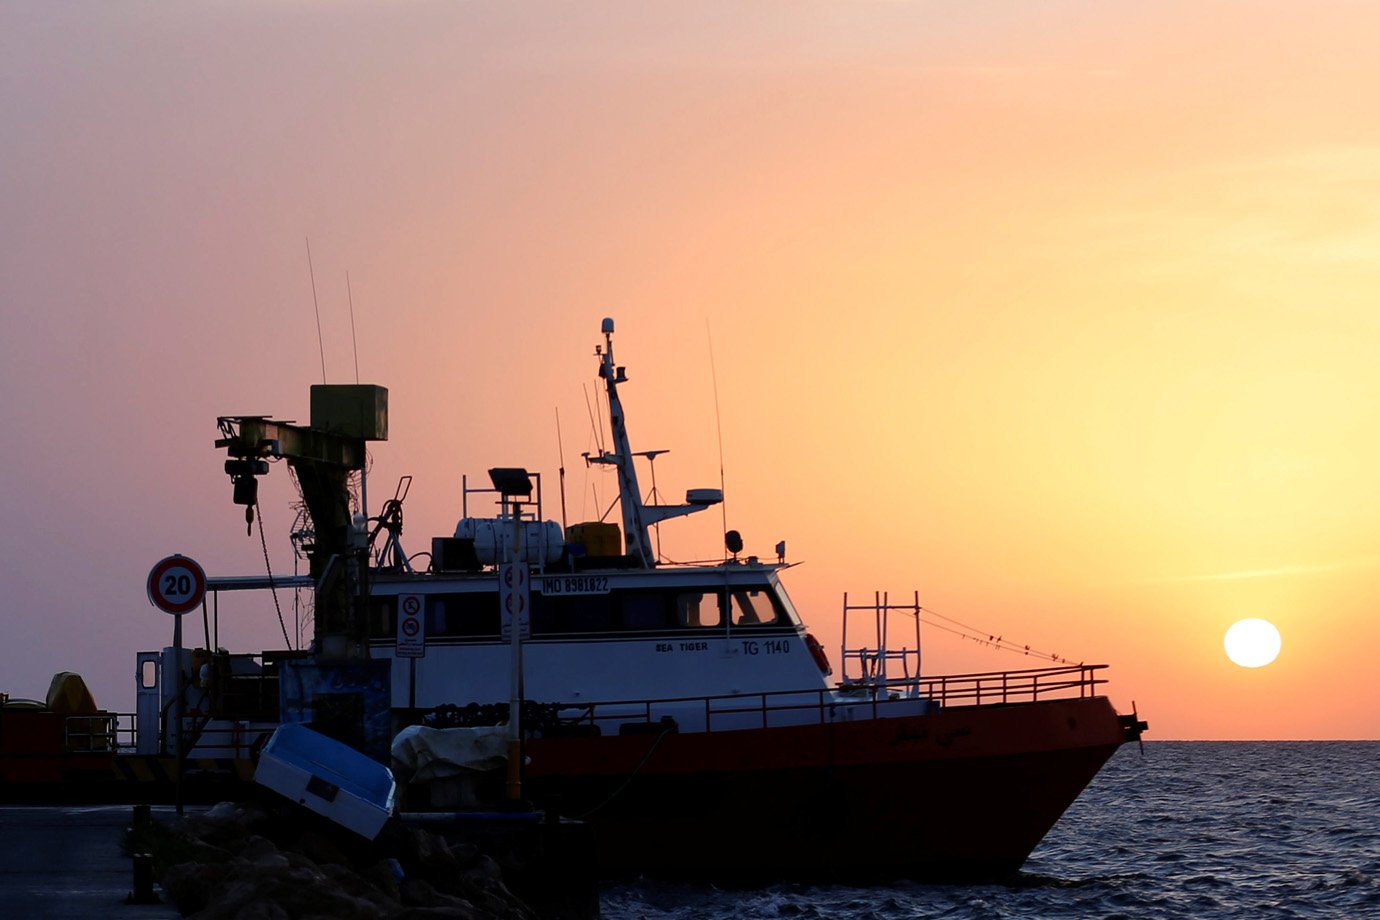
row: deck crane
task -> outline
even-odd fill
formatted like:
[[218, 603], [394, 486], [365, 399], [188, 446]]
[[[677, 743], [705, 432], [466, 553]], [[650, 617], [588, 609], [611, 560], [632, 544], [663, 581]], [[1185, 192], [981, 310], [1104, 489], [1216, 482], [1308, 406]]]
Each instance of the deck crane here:
[[245, 506], [246, 522], [252, 525], [257, 499], [258, 476], [267, 473], [269, 459], [285, 459], [297, 477], [316, 538], [308, 553], [315, 594], [314, 636], [316, 657], [328, 660], [368, 658], [367, 625], [367, 535], [364, 522], [353, 521], [350, 510], [349, 476], [365, 467], [366, 441], [387, 441], [387, 388], [375, 385], [320, 385], [311, 386], [311, 423], [305, 426], [264, 416], [228, 416], [217, 419], [223, 436], [214, 445], [226, 450], [225, 472], [232, 478], [234, 503]]

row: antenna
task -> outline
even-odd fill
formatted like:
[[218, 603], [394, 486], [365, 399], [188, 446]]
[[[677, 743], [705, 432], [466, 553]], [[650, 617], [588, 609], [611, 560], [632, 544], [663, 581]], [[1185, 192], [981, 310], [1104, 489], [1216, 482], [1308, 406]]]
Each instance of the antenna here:
[[706, 318], [706, 332], [708, 341], [716, 420], [716, 432], [718, 443], [720, 482], [720, 493], [723, 499], [720, 503], [723, 532], [728, 533], [727, 524], [727, 513], [722, 430], [717, 381], [711, 330], [708, 318]]
[[601, 425], [596, 421], [594, 407], [591, 402], [587, 386], [582, 385], [582, 391], [584, 395], [592, 433], [596, 447], [598, 448], [601, 455], [605, 452], [602, 437]]
[[558, 444], [558, 451], [560, 463], [559, 470], [559, 480], [563, 531], [567, 528], [565, 482], [565, 467], [558, 406], [555, 410]]
[[347, 285], [347, 295], [349, 299], [350, 318], [351, 322], [352, 345], [354, 360], [356, 384], [359, 385], [359, 373], [358, 360], [357, 341], [355, 329], [355, 322], [352, 293], [349, 273], [347, 269], [346, 273]]
[[306, 236], [306, 247], [316, 321], [323, 379], [323, 385], [327, 382], [321, 321], [313, 268], [309, 240]]

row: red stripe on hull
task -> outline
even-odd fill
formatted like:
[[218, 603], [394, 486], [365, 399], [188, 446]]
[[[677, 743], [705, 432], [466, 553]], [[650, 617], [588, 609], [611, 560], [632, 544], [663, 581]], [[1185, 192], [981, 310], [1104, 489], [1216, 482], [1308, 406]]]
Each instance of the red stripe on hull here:
[[535, 798], [558, 797], [563, 813], [586, 818], [594, 826], [600, 867], [611, 874], [808, 877], [877, 875], [952, 878], [1013, 873], [1122, 742], [1125, 734], [1111, 705], [1103, 697], [1023, 704], [949, 709], [926, 716], [730, 732], [536, 740], [529, 744], [528, 789]]

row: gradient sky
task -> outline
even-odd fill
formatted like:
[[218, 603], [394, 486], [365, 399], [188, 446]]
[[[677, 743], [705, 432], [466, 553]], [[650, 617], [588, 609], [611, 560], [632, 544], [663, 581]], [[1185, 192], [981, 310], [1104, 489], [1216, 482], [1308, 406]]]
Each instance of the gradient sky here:
[[[248, 538], [213, 443], [217, 415], [266, 413], [305, 420], [312, 382], [355, 380], [345, 275], [350, 272], [361, 378], [391, 388], [392, 440], [374, 447], [371, 497], [414, 475], [403, 540], [414, 553], [455, 527], [462, 474], [521, 464], [555, 477], [559, 412], [572, 522], [609, 500], [613, 480], [582, 468], [600, 318], [615, 316], [634, 446], [673, 449], [656, 470], [665, 494], [718, 484], [717, 384], [730, 523], [760, 555], [787, 539], [795, 604], [835, 656], [841, 595], [885, 590], [1044, 650], [1111, 665], [1109, 693], [1123, 709], [1135, 700], [1157, 738], [1378, 738], [1376, 588], [1380, 578], [1380, 56], [1380, 5], [1356, 2], [652, 3], [0, 3], [0, 461], [8, 484], [0, 542], [0, 691], [41, 697], [54, 670], [80, 670], [104, 705], [131, 707], [135, 651], [170, 643], [171, 618], [147, 605], [146, 571], [171, 551], [196, 556], [213, 576], [262, 572], [258, 537]], [[1272, 619], [1285, 638], [1279, 661], [1254, 672], [1229, 664], [1220, 645], [1226, 626], [1246, 615]], [[271, 603], [240, 598], [222, 604], [221, 644], [250, 650], [282, 644]], [[1028, 661], [932, 631], [925, 658], [931, 673], [1022, 667]], [[262, 493], [275, 572], [292, 571], [288, 476], [275, 468]], [[702, 558], [719, 552], [720, 519], [711, 514], [663, 529], [669, 554]], [[324, 332], [319, 346], [304, 241], [310, 236]]]

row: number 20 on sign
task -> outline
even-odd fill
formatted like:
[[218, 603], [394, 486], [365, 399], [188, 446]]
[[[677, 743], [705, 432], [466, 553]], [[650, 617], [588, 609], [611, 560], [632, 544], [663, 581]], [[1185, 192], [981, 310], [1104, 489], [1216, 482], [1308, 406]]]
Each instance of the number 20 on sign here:
[[206, 589], [206, 575], [200, 564], [191, 558], [179, 555], [173, 555], [160, 560], [150, 571], [146, 585], [150, 603], [168, 613], [179, 616], [188, 612], [198, 606], [204, 598]]

